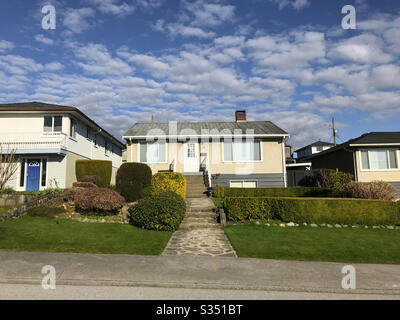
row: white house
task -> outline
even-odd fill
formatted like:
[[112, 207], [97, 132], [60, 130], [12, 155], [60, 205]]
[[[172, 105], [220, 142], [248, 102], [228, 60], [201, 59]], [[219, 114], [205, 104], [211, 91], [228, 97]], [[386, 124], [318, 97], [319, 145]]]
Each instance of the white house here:
[[66, 188], [71, 186], [76, 181], [75, 168], [75, 161], [81, 159], [107, 160], [112, 161], [113, 173], [111, 183], [115, 183], [116, 172], [122, 163], [122, 150], [125, 145], [118, 140], [75, 107], [55, 105], [36, 102], [0, 104], [0, 144], [3, 154], [10, 150], [16, 150], [17, 159], [19, 166], [17, 171], [7, 185], [18, 191], [28, 191], [41, 190], [52, 187]]

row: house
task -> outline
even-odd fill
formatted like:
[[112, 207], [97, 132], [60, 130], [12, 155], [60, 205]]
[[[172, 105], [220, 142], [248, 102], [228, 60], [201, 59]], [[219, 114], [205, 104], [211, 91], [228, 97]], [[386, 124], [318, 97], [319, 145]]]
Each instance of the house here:
[[328, 149], [334, 146], [334, 144], [328, 142], [318, 141], [313, 143], [299, 149], [295, 151], [297, 154], [297, 159], [300, 159], [320, 152]]
[[356, 181], [363, 182], [370, 182], [376, 180], [382, 180], [393, 184], [400, 196], [400, 168], [399, 164], [400, 154], [400, 132], [373, 132], [364, 134], [357, 138], [349, 140], [346, 142], [316, 154], [303, 158], [302, 161], [312, 163], [312, 169], [328, 168], [350, 173], [354, 175]]
[[108, 160], [112, 161], [114, 182], [116, 172], [122, 162], [122, 150], [125, 145], [115, 138], [78, 109], [74, 107], [49, 104], [36, 102], [0, 104], [0, 144], [3, 153], [14, 149], [17, 160], [20, 164], [17, 171], [9, 181], [7, 186], [19, 191], [28, 191], [41, 190], [51, 187], [57, 187], [62, 188], [69, 187], [76, 181], [75, 170], [75, 161], [79, 159], [85, 159]]
[[127, 142], [127, 162], [140, 162], [148, 164], [154, 173], [164, 169], [183, 173], [187, 175], [206, 175], [205, 180], [209, 186], [216, 184], [234, 187], [286, 187], [285, 148], [285, 139], [289, 136], [286, 132], [270, 121], [246, 121], [246, 111], [240, 110], [235, 112], [235, 121], [229, 122], [180, 122], [158, 123], [136, 123], [127, 131], [123, 137]]

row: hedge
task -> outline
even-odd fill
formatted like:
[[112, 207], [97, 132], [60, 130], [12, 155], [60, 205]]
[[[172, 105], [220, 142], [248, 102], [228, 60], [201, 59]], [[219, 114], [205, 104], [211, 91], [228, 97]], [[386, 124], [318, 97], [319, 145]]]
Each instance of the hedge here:
[[86, 176], [99, 176], [101, 179], [101, 187], [109, 187], [110, 185], [112, 173], [112, 162], [105, 160], [76, 160], [76, 176], [78, 181], [81, 181], [82, 178]]
[[150, 186], [152, 176], [152, 172], [150, 167], [146, 164], [142, 163], [125, 163], [121, 165], [117, 172], [116, 181], [116, 190], [124, 196], [128, 202], [132, 202], [142, 198], [143, 189]]
[[219, 198], [230, 197], [292, 197], [333, 197], [334, 195], [333, 191], [327, 188], [311, 187], [300, 187], [278, 188], [232, 188], [216, 185], [214, 188], [214, 196]]
[[151, 192], [150, 190], [151, 195], [154, 195], [166, 192], [173, 192], [179, 195], [183, 198], [185, 198], [186, 192], [186, 180], [183, 174], [175, 172], [158, 172], [152, 177], [151, 182]]
[[178, 228], [184, 217], [186, 210], [186, 204], [183, 198], [177, 194], [172, 192], [168, 192], [152, 196], [154, 197], [148, 198], [140, 199], [137, 204], [129, 210], [130, 224], [146, 229], [162, 231], [174, 231]]
[[227, 218], [231, 221], [241, 221], [263, 219], [277, 219], [285, 222], [304, 223], [319, 223], [353, 225], [395, 225], [400, 224], [400, 206], [394, 202], [374, 200], [370, 200], [319, 198], [248, 197], [227, 197], [224, 202], [224, 206], [227, 211]]

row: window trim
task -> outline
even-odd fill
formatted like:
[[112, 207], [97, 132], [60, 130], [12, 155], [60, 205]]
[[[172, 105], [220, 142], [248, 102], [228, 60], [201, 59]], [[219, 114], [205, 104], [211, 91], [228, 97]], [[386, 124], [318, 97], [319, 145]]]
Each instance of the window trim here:
[[[163, 141], [161, 142], [165, 143], [165, 161], [163, 162], [148, 162], [150, 161], [142, 162], [140, 159], [140, 145], [142, 144], [146, 144], [150, 142], [158, 142], [158, 140], [154, 140], [156, 141], [148, 141], [138, 142], [138, 161], [139, 163], [154, 164], [167, 164], [168, 162], [168, 143], [167, 141]], [[147, 149], [146, 147], [146, 151], [147, 153]], [[147, 160], [147, 155], [146, 158]]]
[[258, 182], [260, 182], [256, 179], [249, 180], [247, 179], [236, 179], [232, 180], [229, 180], [229, 188], [234, 188], [236, 187], [231, 187], [231, 183], [234, 182], [240, 182], [242, 183], [242, 187], [239, 187], [243, 189], [249, 189], [244, 187], [243, 188], [243, 183], [246, 182], [254, 182], [256, 183], [256, 187], [254, 188], [258, 188]]
[[[233, 160], [231, 161], [225, 160], [225, 151], [224, 153], [225, 140], [223, 140], [221, 141], [222, 147], [222, 162], [225, 163], [259, 163], [263, 162], [263, 151], [262, 140], [258, 140], [257, 139], [253, 140], [256, 141], [260, 143], [260, 160], [255, 160], [237, 161]], [[232, 139], [231, 142], [234, 142], [234, 139]], [[245, 138], [244, 140], [246, 140]]]
[[[399, 156], [399, 149], [393, 148], [373, 148], [369, 149], [366, 149], [358, 150], [358, 154], [360, 170], [362, 172], [372, 172], [376, 171], [381, 172], [396, 171], [400, 171]], [[385, 150], [388, 157], [389, 155], [389, 151], [395, 151], [396, 160], [397, 168], [377, 169], [364, 169], [362, 163], [362, 157], [361, 152], [366, 150], [369, 154], [370, 151], [375, 151], [380, 150], [378, 151]], [[368, 160], [369, 162], [370, 158], [368, 155]], [[371, 166], [370, 162], [369, 163], [370, 168]]]
[[[69, 137], [75, 140], [76, 140], [77, 130], [78, 122], [75, 118], [71, 117], [70, 118], [69, 135]], [[73, 135], [71, 135], [71, 132], [73, 128]], [[74, 127], [73, 125], [74, 122]]]

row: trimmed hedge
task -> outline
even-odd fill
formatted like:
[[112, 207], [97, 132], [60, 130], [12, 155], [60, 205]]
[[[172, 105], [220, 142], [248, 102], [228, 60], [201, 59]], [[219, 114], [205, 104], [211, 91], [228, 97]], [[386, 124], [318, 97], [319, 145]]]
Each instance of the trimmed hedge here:
[[134, 225], [145, 229], [163, 231], [174, 231], [178, 228], [184, 217], [186, 210], [186, 204], [183, 198], [173, 192], [169, 192], [165, 193], [159, 194], [150, 198], [146, 198], [139, 200], [137, 205], [129, 209], [130, 223]]
[[230, 197], [296, 197], [333, 197], [334, 195], [331, 189], [326, 188], [312, 187], [301, 187], [279, 188], [232, 188], [216, 185], [214, 188], [214, 196], [219, 198]]
[[102, 185], [101, 178], [102, 177], [94, 175], [90, 175], [88, 176], [84, 176], [79, 179], [78, 182], [87, 182], [92, 183], [99, 187], [103, 186]]
[[149, 192], [151, 195], [155, 195], [166, 192], [173, 192], [177, 194], [183, 198], [185, 198], [186, 192], [186, 180], [183, 174], [176, 172], [158, 172], [152, 177], [151, 182], [151, 191]]
[[125, 163], [121, 165], [117, 172], [116, 181], [116, 189], [125, 197], [127, 202], [134, 202], [142, 197], [143, 189], [150, 186], [152, 177], [152, 172], [150, 168], [147, 164], [141, 163]]
[[363, 225], [395, 225], [400, 224], [400, 208], [398, 204], [394, 202], [371, 200], [341, 199], [300, 198], [266, 197], [229, 197], [225, 198], [224, 205], [227, 211], [227, 218], [231, 221], [241, 221], [263, 219], [277, 219], [285, 222], [304, 223], [320, 223], [354, 225], [356, 224]]
[[124, 197], [117, 192], [107, 188], [101, 188], [95, 187], [93, 188], [77, 188], [74, 192], [73, 196], [76, 210], [79, 212], [86, 213], [114, 214], [117, 214], [122, 207], [125, 201]]
[[82, 178], [86, 176], [99, 176], [101, 179], [101, 187], [109, 187], [111, 181], [112, 171], [112, 162], [105, 160], [76, 160], [76, 176], [78, 181], [81, 181]]

